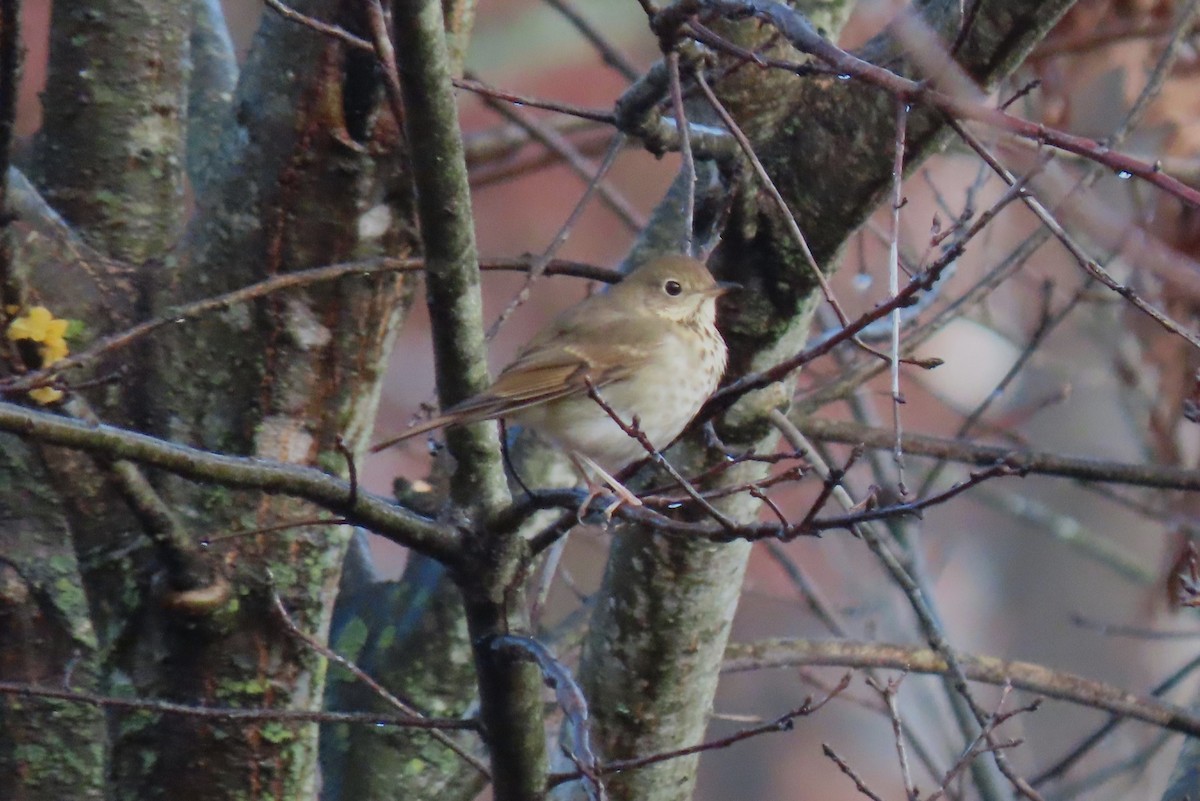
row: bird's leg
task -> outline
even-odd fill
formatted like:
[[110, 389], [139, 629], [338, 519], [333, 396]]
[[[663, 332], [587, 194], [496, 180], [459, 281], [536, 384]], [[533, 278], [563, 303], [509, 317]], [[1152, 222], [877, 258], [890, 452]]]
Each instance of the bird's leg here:
[[514, 480], [521, 488], [524, 492], [526, 496], [532, 497], [533, 494], [519, 473], [515, 464], [513, 461], [509, 445], [508, 427], [504, 418], [498, 419], [500, 435], [501, 452], [504, 464]]
[[[573, 452], [568, 455], [577, 471], [583, 478], [589, 493], [577, 511], [577, 516], [581, 519], [590, 504], [605, 488], [611, 489], [616, 496], [616, 500], [604, 510], [605, 521], [611, 521], [612, 516], [622, 505], [643, 506], [643, 502], [625, 486], [591, 458], [581, 453]], [[603, 483], [593, 480], [593, 475], [598, 476]]]

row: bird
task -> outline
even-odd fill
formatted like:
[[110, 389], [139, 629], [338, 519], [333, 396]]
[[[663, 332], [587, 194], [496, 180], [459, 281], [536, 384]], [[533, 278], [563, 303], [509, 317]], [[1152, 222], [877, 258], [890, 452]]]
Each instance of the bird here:
[[739, 285], [715, 280], [704, 263], [682, 254], [666, 254], [647, 261], [603, 293], [594, 294], [560, 314], [532, 338], [484, 391], [446, 408], [440, 414], [372, 447], [373, 453], [435, 429], [500, 418], [532, 430], [567, 454], [590, 491], [581, 513], [605, 484], [618, 495], [618, 504], [642, 505], [614, 476], [625, 467], [650, 455], [634, 434], [639, 431], [657, 452], [667, 447], [681, 433], [717, 387], [727, 366], [728, 348], [716, 325], [716, 300]]

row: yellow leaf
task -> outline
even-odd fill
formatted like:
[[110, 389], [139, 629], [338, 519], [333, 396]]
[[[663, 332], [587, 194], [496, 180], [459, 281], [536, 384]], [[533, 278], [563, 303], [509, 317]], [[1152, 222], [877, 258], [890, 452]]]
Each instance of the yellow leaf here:
[[7, 335], [10, 340], [28, 339], [37, 342], [44, 342], [50, 339], [62, 339], [69, 324], [67, 320], [54, 318], [50, 310], [43, 306], [36, 306], [31, 308], [22, 316], [12, 321], [8, 329]]
[[61, 390], [51, 387], [41, 387], [29, 391], [28, 394], [32, 399], [41, 404], [46, 405], [53, 403], [61, 399], [64, 394]]
[[42, 343], [40, 347], [40, 352], [42, 359], [42, 367], [47, 367], [63, 359], [68, 355], [69, 349], [67, 342], [63, 338], [59, 337], [57, 338], [49, 339]]

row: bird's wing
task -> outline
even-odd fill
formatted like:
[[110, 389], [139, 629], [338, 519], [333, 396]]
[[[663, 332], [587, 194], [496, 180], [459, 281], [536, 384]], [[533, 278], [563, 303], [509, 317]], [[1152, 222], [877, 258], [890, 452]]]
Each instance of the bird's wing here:
[[587, 393], [589, 380], [594, 387], [602, 387], [626, 376], [639, 365], [634, 355], [616, 362], [597, 363], [579, 348], [565, 345], [557, 347], [543, 347], [524, 353], [505, 369], [485, 392], [446, 411], [470, 415], [474, 420], [501, 416], [526, 407], [564, 398]]
[[[464, 424], [502, 417], [525, 408], [571, 396], [584, 395], [588, 392], [588, 379], [594, 387], [600, 388], [625, 377], [645, 364], [659, 344], [653, 326], [642, 332], [643, 323], [635, 320], [580, 326], [573, 314], [563, 316], [531, 341], [504, 370], [487, 390], [447, 408], [438, 416], [407, 430], [402, 434], [372, 447], [374, 453], [399, 442], [447, 425]], [[594, 348], [561, 343], [564, 326], [569, 326], [574, 334], [571, 340], [606, 345], [601, 351], [603, 358], [596, 358]]]

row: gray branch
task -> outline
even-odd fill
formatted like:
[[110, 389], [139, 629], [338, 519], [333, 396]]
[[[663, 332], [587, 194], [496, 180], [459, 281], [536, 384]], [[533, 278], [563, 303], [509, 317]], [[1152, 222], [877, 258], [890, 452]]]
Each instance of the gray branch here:
[[105, 425], [90, 425], [8, 403], [0, 403], [0, 429], [44, 443], [130, 461], [167, 471], [190, 480], [208, 482], [231, 488], [260, 490], [268, 493], [288, 495], [307, 500], [413, 549], [451, 563], [456, 562], [461, 547], [460, 534], [452, 527], [429, 520], [406, 510], [385, 499], [362, 491], [354, 492], [347, 481], [311, 468], [251, 458], [220, 455]]

